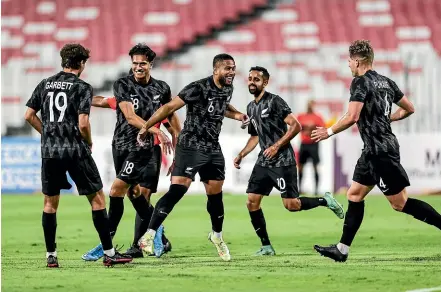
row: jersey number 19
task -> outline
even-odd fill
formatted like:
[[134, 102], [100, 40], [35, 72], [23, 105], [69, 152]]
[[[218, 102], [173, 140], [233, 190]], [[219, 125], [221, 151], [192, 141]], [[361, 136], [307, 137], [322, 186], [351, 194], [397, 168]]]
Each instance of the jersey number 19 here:
[[[50, 99], [49, 102], [49, 107], [50, 117], [49, 115], [50, 122], [54, 122], [55, 121], [54, 114], [54, 106], [60, 113], [57, 122], [62, 122], [64, 117], [65, 111], [67, 107], [67, 96], [65, 92], [59, 92], [55, 97], [55, 102], [54, 99], [54, 92], [48, 92], [48, 95]], [[60, 102], [62, 98], [62, 103], [60, 103]]]

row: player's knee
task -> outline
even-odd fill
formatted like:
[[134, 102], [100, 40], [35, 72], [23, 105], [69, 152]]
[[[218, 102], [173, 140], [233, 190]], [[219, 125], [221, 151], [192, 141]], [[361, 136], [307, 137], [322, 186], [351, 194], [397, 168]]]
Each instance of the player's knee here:
[[59, 195], [57, 196], [49, 196], [45, 195], [44, 200], [44, 212], [47, 213], [56, 213], [58, 208], [59, 202]]
[[92, 208], [92, 210], [101, 210], [106, 208], [105, 197], [103, 190], [101, 190], [96, 193], [92, 195], [89, 195], [88, 198]]
[[260, 208], [260, 204], [259, 201], [251, 199], [252, 198], [248, 198], [246, 204], [248, 210], [251, 211], [255, 211], [259, 209]]
[[364, 198], [364, 197], [361, 193], [357, 192], [352, 192], [350, 189], [347, 194], [347, 198], [349, 201], [356, 202], [361, 202]]
[[291, 212], [301, 211], [301, 204], [299, 199], [295, 198], [293, 199], [285, 199], [283, 203], [285, 208]]
[[404, 200], [396, 200], [392, 202], [390, 202], [391, 206], [395, 211], [402, 212], [403, 209], [406, 203], [406, 201]]

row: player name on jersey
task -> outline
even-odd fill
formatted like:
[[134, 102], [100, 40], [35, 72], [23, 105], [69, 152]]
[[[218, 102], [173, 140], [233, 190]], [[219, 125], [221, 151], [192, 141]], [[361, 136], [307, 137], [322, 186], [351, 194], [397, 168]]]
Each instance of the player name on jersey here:
[[70, 90], [73, 84], [74, 83], [68, 82], [63, 82], [56, 81], [52, 82], [46, 82], [45, 88], [46, 90], [53, 89]]

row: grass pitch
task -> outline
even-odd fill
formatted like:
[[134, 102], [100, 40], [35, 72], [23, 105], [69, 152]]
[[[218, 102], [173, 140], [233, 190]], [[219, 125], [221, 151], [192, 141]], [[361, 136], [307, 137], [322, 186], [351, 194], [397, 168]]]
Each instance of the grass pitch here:
[[[348, 262], [341, 264], [319, 256], [312, 248], [315, 243], [324, 244], [335, 243], [339, 240], [343, 221], [338, 219], [331, 211], [321, 207], [313, 210], [293, 213], [284, 210], [280, 197], [272, 196], [264, 199], [263, 208], [271, 240], [278, 256], [272, 257], [254, 257], [254, 252], [259, 249], [260, 243], [252, 227], [245, 205], [246, 196], [224, 196], [225, 208], [224, 237], [229, 246], [232, 256], [232, 262], [223, 262], [207, 239], [210, 223], [205, 207], [205, 196], [185, 196], [165, 222], [166, 232], [173, 245], [173, 251], [159, 259], [153, 258], [136, 259], [130, 264], [113, 268], [104, 268], [101, 262], [83, 262], [80, 256], [98, 243], [98, 237], [92, 223], [90, 208], [85, 198], [70, 196], [62, 196], [58, 213], [58, 225], [57, 240], [60, 269], [46, 269], [45, 248], [41, 224], [43, 196], [2, 195], [2, 291], [175, 291], [374, 291], [402, 291], [441, 286], [441, 233], [438, 229], [415, 220], [410, 216], [393, 211], [385, 198], [378, 196], [367, 197], [364, 222], [353, 244]], [[125, 213], [114, 241], [117, 245], [124, 243], [126, 249], [133, 237], [134, 209], [126, 198]], [[441, 197], [420, 197], [437, 208], [441, 212]], [[340, 195], [339, 200], [347, 206], [345, 198]]]

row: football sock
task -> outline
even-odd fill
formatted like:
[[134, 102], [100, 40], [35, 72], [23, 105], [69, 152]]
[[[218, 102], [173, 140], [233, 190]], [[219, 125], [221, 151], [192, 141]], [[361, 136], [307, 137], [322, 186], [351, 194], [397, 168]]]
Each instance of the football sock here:
[[416, 219], [424, 222], [430, 225], [432, 225], [440, 229], [441, 229], [441, 215], [430, 205], [426, 202], [411, 198], [408, 198], [406, 203], [402, 211], [407, 214], [412, 215]]
[[116, 231], [121, 219], [124, 212], [124, 197], [114, 197], [110, 196], [109, 215], [109, 219], [110, 233], [112, 237], [115, 235]]
[[263, 246], [271, 244], [269, 238], [266, 227], [266, 223], [262, 209], [259, 209], [255, 211], [249, 211], [250, 216], [251, 218], [251, 222], [257, 235], [260, 239]]
[[207, 210], [210, 215], [212, 226], [212, 230], [215, 232], [219, 233], [223, 230], [222, 229], [224, 218], [223, 192], [213, 195], [207, 195]]
[[149, 229], [156, 231], [166, 218], [173, 209], [176, 204], [180, 201], [187, 191], [188, 189], [186, 186], [178, 184], [172, 184], [169, 190], [157, 203], [155, 208], [149, 225]]
[[101, 243], [103, 247], [103, 250], [109, 250], [113, 248], [109, 225], [109, 218], [108, 218], [106, 209], [101, 209], [103, 210], [93, 210], [92, 213], [92, 217], [94, 225], [99, 235]]
[[327, 206], [327, 203], [325, 199], [323, 198], [316, 198], [300, 197], [299, 199], [301, 203], [301, 209], [299, 210], [307, 210], [315, 208], [321, 206]]
[[303, 175], [303, 171], [299, 171], [299, 185], [298, 183], [299, 189], [299, 193], [302, 193], [301, 187], [302, 185]]
[[152, 215], [154, 210], [154, 207], [150, 204], [148, 208], [149, 208], [149, 211], [150, 217], [148, 220], [144, 220], [140, 217], [138, 213], [136, 214], [135, 221], [135, 228], [133, 245], [138, 246], [138, 242], [141, 237], [145, 234], [148, 228], [150, 221]]
[[318, 195], [318, 191], [319, 179], [319, 174], [317, 170], [315, 173], [315, 195]]
[[47, 252], [51, 253], [56, 251], [56, 232], [57, 224], [56, 213], [49, 213], [43, 212], [42, 217], [42, 224], [43, 228], [46, 247]]
[[345, 218], [344, 222], [343, 231], [340, 242], [341, 243], [347, 246], [351, 246], [353, 240], [363, 220], [364, 214], [364, 208], [365, 204], [364, 201], [358, 202], [353, 202], [348, 200], [348, 207]]

